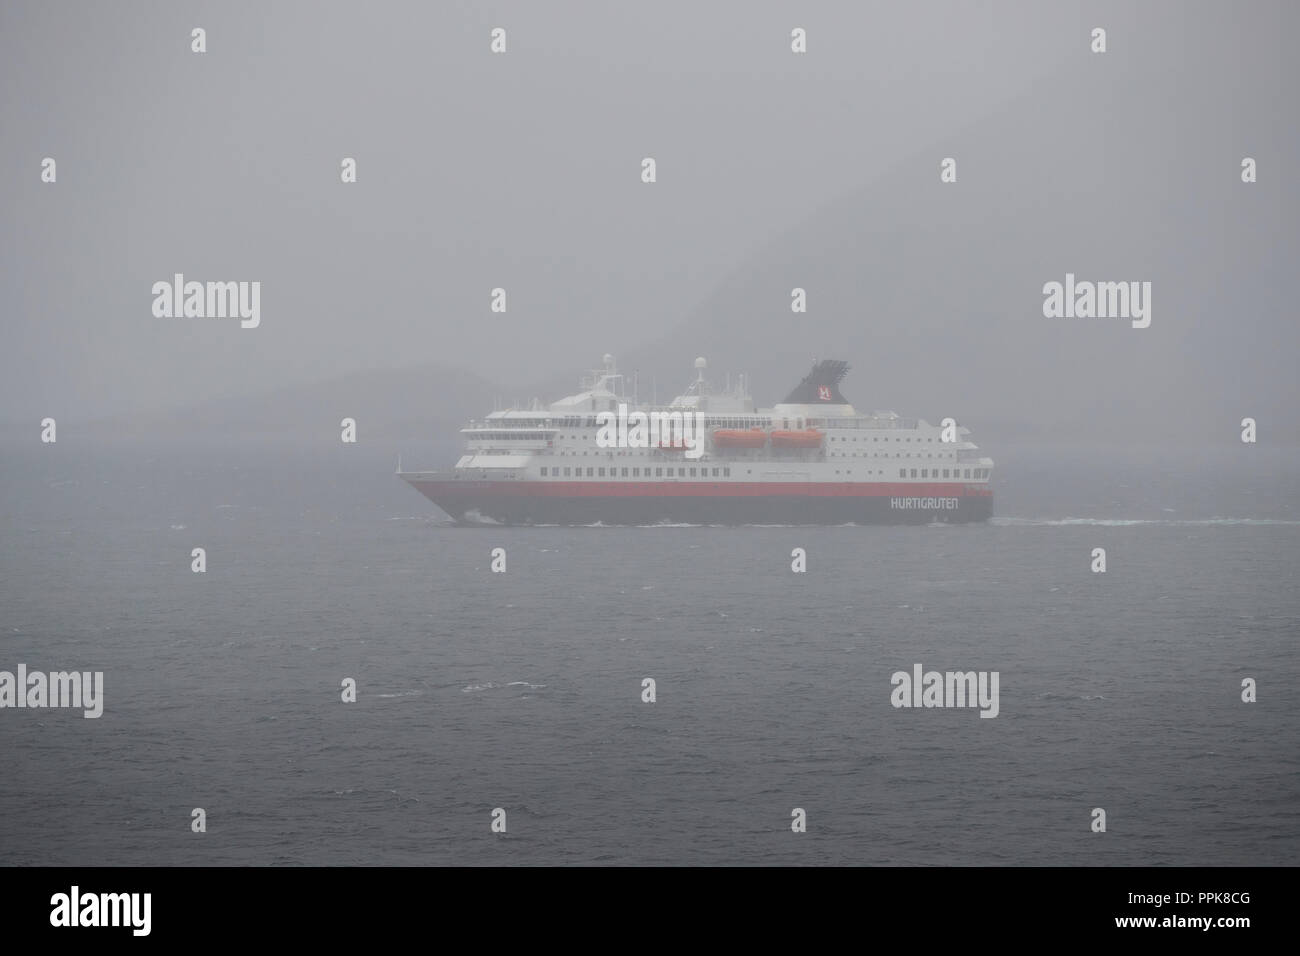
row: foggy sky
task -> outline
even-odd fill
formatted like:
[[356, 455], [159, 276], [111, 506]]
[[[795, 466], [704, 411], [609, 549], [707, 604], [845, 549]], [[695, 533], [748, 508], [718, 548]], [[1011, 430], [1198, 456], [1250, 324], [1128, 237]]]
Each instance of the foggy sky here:
[[[718, 371], [749, 371], [762, 403], [779, 401], [816, 356], [845, 358], [854, 366], [843, 392], [860, 408], [894, 408], [904, 414], [981, 421], [1155, 437], [1233, 434], [1242, 416], [1259, 417], [1262, 433], [1295, 441], [1297, 320], [1290, 278], [1298, 259], [1296, 5], [1288, 3], [503, 3], [47, 4], [23, 1], [0, 6], [0, 356], [0, 420], [35, 427], [46, 414], [66, 422], [233, 406], [285, 388], [411, 365], [458, 369], [526, 398], [541, 383], [570, 385], [607, 350], [658, 383], [663, 398], [685, 383], [698, 353]], [[1152, 328], [1136, 331], [1119, 319], [1044, 319], [1041, 286], [1069, 272], [1082, 279], [1153, 282]], [[262, 326], [245, 331], [236, 320], [154, 318], [150, 287], [180, 271], [189, 279], [261, 281]], [[808, 289], [809, 314], [790, 314], [791, 287]], [[358, 159], [358, 184], [339, 183], [342, 157]], [[507, 29], [509, 53], [489, 54], [489, 31]], [[939, 161], [957, 158], [958, 183], [939, 184]], [[1240, 183], [1241, 157], [1259, 161], [1259, 183]], [[1088, 51], [1093, 26], [1107, 28], [1109, 53]], [[808, 54], [790, 53], [790, 29], [808, 30]], [[489, 291], [507, 289], [508, 313], [489, 312]], [[640, 183], [642, 157], [657, 159], [658, 183]], [[206, 28], [208, 53], [190, 53], [192, 27]], [[57, 159], [58, 183], [39, 181], [44, 156]]]

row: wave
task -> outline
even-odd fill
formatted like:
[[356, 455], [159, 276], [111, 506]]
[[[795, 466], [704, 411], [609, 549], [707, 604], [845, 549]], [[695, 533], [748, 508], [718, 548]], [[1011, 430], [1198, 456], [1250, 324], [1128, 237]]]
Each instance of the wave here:
[[994, 525], [1011, 527], [1024, 526], [1098, 526], [1115, 527], [1138, 526], [1195, 527], [1230, 526], [1300, 526], [1300, 520], [1247, 518], [1231, 518], [1217, 517], [1202, 519], [1134, 519], [1078, 518], [1048, 519], [1008, 517], [992, 517], [989, 522]]
[[462, 688], [462, 693], [470, 693], [507, 687], [525, 687], [531, 690], [535, 690], [544, 688], [548, 685], [540, 683], [532, 683], [525, 681], [512, 681], [505, 684], [501, 684], [491, 681], [481, 684], [474, 684], [468, 685]]

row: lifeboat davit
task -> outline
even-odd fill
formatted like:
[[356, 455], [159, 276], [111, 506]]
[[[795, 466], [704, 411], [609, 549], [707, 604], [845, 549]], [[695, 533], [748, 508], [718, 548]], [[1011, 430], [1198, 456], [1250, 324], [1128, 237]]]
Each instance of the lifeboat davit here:
[[806, 429], [804, 430], [773, 430], [771, 434], [773, 447], [794, 448], [814, 448], [822, 446], [823, 433], [815, 429]]
[[711, 434], [715, 446], [725, 448], [761, 448], [767, 443], [767, 435], [765, 431], [759, 428], [750, 429], [717, 429]]

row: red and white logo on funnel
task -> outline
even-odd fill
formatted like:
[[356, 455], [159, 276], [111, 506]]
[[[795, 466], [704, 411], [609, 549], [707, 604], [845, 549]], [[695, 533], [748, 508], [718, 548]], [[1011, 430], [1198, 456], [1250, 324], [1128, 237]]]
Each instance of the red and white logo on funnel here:
[[830, 387], [825, 386], [818, 386], [819, 399], [823, 401], [830, 401], [832, 396]]

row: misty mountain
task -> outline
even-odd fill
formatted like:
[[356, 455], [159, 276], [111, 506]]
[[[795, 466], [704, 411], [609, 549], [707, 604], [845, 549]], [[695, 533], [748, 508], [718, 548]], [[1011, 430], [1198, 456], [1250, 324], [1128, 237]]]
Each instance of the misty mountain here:
[[[1295, 355], [1300, 354], [1300, 325], [1280, 319], [1287, 300], [1276, 295], [1300, 254], [1296, 180], [1287, 170], [1292, 129], [1252, 121], [1235, 107], [1242, 90], [1220, 84], [1206, 68], [1204, 47], [1186, 51], [1158, 70], [1122, 52], [1062, 73], [994, 116], [919, 150], [882, 176], [812, 214], [745, 262], [673, 331], [628, 357], [633, 365], [686, 375], [696, 353], [750, 375], [765, 402], [779, 400], [815, 356], [845, 358], [853, 365], [843, 391], [860, 409], [889, 408], [935, 420], [950, 413], [987, 437], [989, 428], [1030, 436], [1109, 438], [1126, 441], [1236, 441], [1243, 416], [1268, 421], [1272, 439], [1297, 440]], [[1151, 281], [1152, 325], [1141, 330], [1118, 318], [1045, 319], [1042, 286], [1070, 274], [1091, 281]], [[1253, 65], [1249, 96], [1266, 111], [1287, 112], [1281, 62]], [[1252, 185], [1241, 182], [1241, 157], [1252, 156], [1268, 174]], [[791, 314], [793, 287], [807, 289], [808, 314]], [[957, 182], [939, 183], [942, 158], [957, 159]]]

